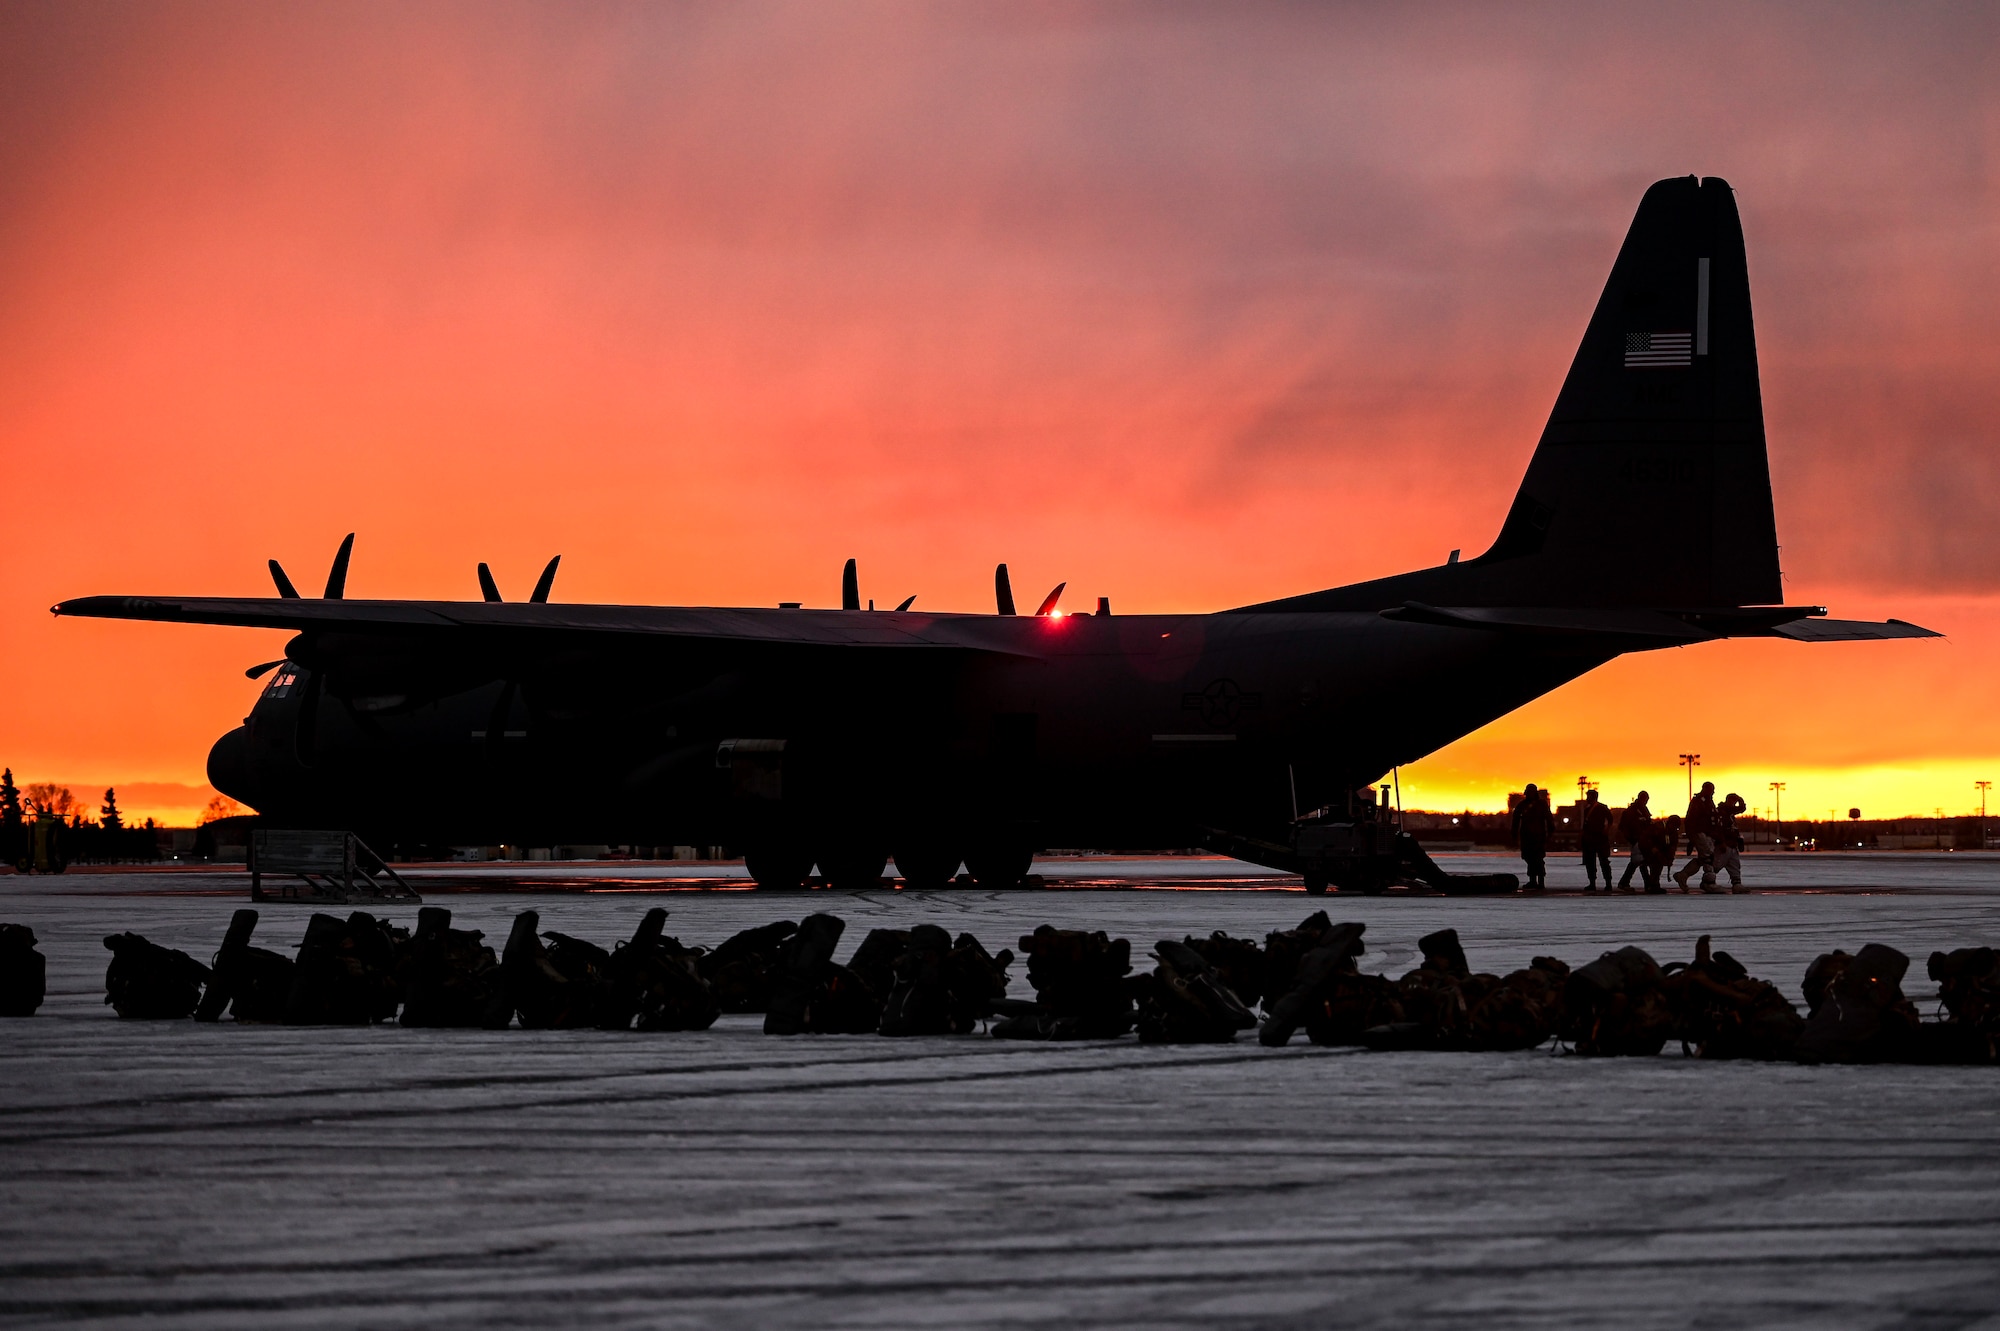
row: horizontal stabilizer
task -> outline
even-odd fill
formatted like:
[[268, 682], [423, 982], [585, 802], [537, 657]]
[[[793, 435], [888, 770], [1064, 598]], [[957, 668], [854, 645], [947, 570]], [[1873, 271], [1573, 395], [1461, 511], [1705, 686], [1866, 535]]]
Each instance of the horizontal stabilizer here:
[[1378, 612], [1385, 619], [1485, 631], [1558, 637], [1613, 638], [1647, 640], [1658, 646], [1710, 641], [1722, 635], [1656, 610], [1605, 608], [1523, 608], [1439, 607], [1408, 601], [1401, 606]]
[[1380, 617], [1395, 621], [1527, 636], [1621, 641], [1626, 649], [1644, 649], [1730, 638], [1780, 636], [1806, 642], [1939, 637], [1938, 633], [1901, 620], [1877, 622], [1824, 619], [1821, 607], [1722, 607], [1693, 610], [1545, 607], [1442, 607], [1409, 600], [1401, 606], [1379, 611]]
[[1826, 619], [1806, 619], [1778, 626], [1771, 631], [1774, 635], [1805, 642], [1844, 641], [1943, 637], [1940, 633], [1897, 619], [1880, 622]]

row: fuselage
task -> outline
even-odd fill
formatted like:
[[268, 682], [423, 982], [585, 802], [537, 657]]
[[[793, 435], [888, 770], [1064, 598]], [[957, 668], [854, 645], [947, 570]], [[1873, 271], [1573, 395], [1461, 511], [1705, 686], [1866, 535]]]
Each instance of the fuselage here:
[[957, 838], [1110, 849], [1198, 844], [1207, 828], [1263, 836], [1590, 669], [1608, 656], [1536, 646], [1505, 635], [1386, 620], [1372, 613], [1223, 613], [1202, 615], [1030, 617], [786, 610], [738, 612], [758, 616], [856, 616], [918, 626], [939, 647], [881, 651], [687, 642], [572, 647], [495, 662], [382, 639], [302, 638], [270, 678], [244, 726], [219, 740], [209, 759], [213, 784], [280, 824], [352, 827], [393, 844], [585, 843], [736, 845], [777, 834], [893, 842], [919, 827], [949, 827]]

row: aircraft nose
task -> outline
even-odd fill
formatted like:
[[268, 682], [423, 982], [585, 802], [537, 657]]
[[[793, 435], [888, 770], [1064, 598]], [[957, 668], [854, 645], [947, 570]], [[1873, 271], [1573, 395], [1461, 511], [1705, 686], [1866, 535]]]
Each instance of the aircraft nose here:
[[222, 793], [254, 809], [262, 804], [252, 770], [250, 737], [246, 728], [239, 726], [220, 737], [211, 748], [206, 767], [209, 784]]

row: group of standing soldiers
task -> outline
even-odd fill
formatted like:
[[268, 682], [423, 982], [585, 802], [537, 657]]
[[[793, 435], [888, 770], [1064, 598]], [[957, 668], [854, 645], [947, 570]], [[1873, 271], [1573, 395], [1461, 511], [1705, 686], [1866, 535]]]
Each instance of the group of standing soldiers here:
[[[1718, 806], [1713, 782], [1705, 782], [1691, 798], [1685, 815], [1654, 819], [1647, 791], [1640, 791], [1618, 820], [1617, 836], [1629, 849], [1629, 860], [1614, 889], [1626, 893], [1637, 893], [1632, 881], [1637, 873], [1646, 893], [1665, 893], [1662, 879], [1671, 870], [1685, 837], [1687, 861], [1670, 877], [1684, 894], [1690, 892], [1689, 879], [1700, 870], [1700, 889], [1706, 893], [1744, 892], [1741, 874], [1742, 839], [1735, 820], [1747, 807], [1741, 795], [1730, 792]], [[1530, 782], [1513, 812], [1513, 829], [1527, 873], [1527, 890], [1546, 890], [1546, 850], [1556, 827], [1548, 792]], [[1613, 832], [1611, 811], [1590, 788], [1581, 807], [1580, 845], [1588, 882], [1585, 891], [1613, 891], [1611, 859]], [[1730, 888], [1720, 886], [1718, 873], [1727, 872]], [[1601, 868], [1604, 886], [1597, 884]]]

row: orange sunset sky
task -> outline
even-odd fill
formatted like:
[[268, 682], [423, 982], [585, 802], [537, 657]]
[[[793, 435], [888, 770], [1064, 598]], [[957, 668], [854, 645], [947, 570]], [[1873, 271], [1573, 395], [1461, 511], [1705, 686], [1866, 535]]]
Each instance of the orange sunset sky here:
[[204, 754], [255, 696], [241, 669], [278, 654], [279, 633], [51, 619], [50, 603], [88, 593], [269, 594], [268, 555], [311, 591], [342, 533], [358, 530], [351, 595], [475, 597], [479, 558], [518, 596], [550, 553], [564, 554], [558, 600], [837, 605], [840, 561], [858, 555], [866, 596], [989, 609], [992, 564], [1007, 559], [1025, 597], [1066, 578], [1072, 605], [1102, 594], [1126, 612], [1215, 609], [1476, 554], [1496, 532], [1642, 189], [1692, 171], [1732, 181], [1746, 225], [1788, 599], [1938, 627], [1948, 640], [1819, 646], [1745, 641], [1623, 659], [1403, 771], [1407, 804], [1496, 807], [1524, 781], [1680, 791], [1675, 754], [1699, 749], [1707, 776], [1767, 807], [1767, 781], [1787, 780], [1786, 814], [1964, 811], [2000, 766], [2000, 525], [2000, 8], [1985, 4], [1554, 5], [1007, 4], [9, 4], [0, 13], [0, 759], [21, 779], [119, 787], [129, 815], [185, 820], [205, 801]]

